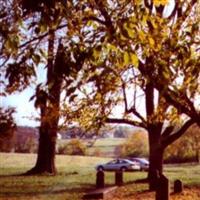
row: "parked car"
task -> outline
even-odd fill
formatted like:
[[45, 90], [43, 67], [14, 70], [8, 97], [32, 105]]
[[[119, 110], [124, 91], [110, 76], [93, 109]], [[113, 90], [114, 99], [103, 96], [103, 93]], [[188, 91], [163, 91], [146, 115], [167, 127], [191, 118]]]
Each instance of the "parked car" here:
[[101, 164], [96, 166], [96, 170], [114, 171], [119, 171], [117, 170], [126, 171], [135, 171], [140, 170], [140, 166], [139, 163], [132, 161], [131, 161], [127, 159], [115, 159], [105, 164]]
[[148, 171], [149, 167], [149, 161], [148, 160], [144, 158], [132, 157], [133, 158], [129, 158], [129, 160], [135, 162], [139, 163], [141, 171]]

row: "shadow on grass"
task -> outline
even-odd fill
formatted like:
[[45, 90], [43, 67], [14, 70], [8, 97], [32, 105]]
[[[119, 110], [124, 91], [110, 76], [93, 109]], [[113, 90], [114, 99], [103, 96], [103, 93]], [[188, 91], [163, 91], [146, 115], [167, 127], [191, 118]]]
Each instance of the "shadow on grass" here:
[[44, 189], [44, 191], [27, 191], [23, 190], [23, 188], [24, 187], [19, 188], [22, 189], [21, 191], [5, 191], [0, 191], [0, 197], [8, 197], [25, 196], [29, 196], [42, 195], [63, 194], [67, 193], [72, 194], [72, 193], [81, 194], [86, 193], [90, 191], [96, 187], [92, 184], [82, 184], [78, 183], [77, 186], [78, 187], [71, 188], [61, 184], [60, 185], [58, 184], [54, 186], [52, 186], [48, 188]]
[[76, 175], [80, 174], [76, 171], [71, 171], [73, 172], [63, 173], [59, 173], [55, 175], [47, 173], [35, 174], [27, 174], [25, 171], [25, 173], [9, 174], [0, 175], [0, 178], [11, 177], [9, 178], [16, 177], [43, 177], [47, 176], [45, 177], [60, 176], [65, 176]]
[[19, 177], [23, 177], [25, 175], [19, 174], [7, 174], [3, 175], [0, 175], [0, 178], [6, 178]]
[[147, 178], [143, 178], [145, 179], [138, 179], [133, 181], [129, 181], [123, 184], [125, 185], [134, 184], [134, 183], [137, 184], [148, 184], [148, 182], [149, 182]]

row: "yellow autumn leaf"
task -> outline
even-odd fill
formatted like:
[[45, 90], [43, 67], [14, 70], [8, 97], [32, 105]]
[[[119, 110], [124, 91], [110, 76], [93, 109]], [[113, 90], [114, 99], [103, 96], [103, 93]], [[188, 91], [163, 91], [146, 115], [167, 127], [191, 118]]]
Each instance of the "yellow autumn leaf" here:
[[142, 31], [140, 31], [138, 32], [140, 40], [144, 41], [145, 39], [145, 33]]
[[130, 23], [131, 24], [127, 24], [127, 22], [124, 27], [125, 28], [127, 32], [129, 37], [132, 38], [134, 38], [135, 34], [134, 29], [134, 25]]
[[100, 57], [101, 51], [100, 50], [96, 48], [96, 49], [93, 50], [93, 57], [98, 60]]
[[116, 46], [112, 44], [108, 43], [107, 46], [108, 51], [112, 51], [117, 52], [118, 50]]
[[137, 67], [139, 63], [137, 55], [135, 53], [127, 52], [127, 50], [124, 54], [124, 64], [127, 65], [131, 65], [129, 64], [136, 66]]
[[123, 56], [124, 60], [124, 64], [126, 65], [130, 64], [129, 60], [129, 56], [128, 52], [125, 52]]
[[153, 38], [151, 37], [147, 38], [149, 39], [149, 44], [151, 48], [154, 48], [155, 46], [155, 42]]
[[138, 66], [139, 62], [137, 55], [133, 53], [130, 53], [131, 64], [133, 64], [136, 68]]
[[169, 2], [169, 0], [155, 0], [153, 1], [155, 6], [163, 5], [164, 6], [168, 4]]
[[134, 38], [135, 33], [134, 32], [132, 29], [127, 28], [128, 34], [130, 38]]

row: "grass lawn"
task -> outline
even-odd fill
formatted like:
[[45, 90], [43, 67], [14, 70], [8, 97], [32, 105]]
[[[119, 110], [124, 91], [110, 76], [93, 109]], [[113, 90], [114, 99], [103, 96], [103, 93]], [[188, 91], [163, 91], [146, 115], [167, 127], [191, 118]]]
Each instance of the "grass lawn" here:
[[[115, 148], [118, 146], [123, 144], [126, 140], [125, 138], [100, 138], [96, 140], [92, 146], [87, 148], [87, 152], [86, 150], [87, 155], [95, 155], [98, 151], [100, 155], [103, 155], [107, 157], [116, 155], [115, 154]], [[72, 140], [70, 139], [63, 139], [65, 140], [60, 140], [59, 139], [58, 144], [62, 145], [67, 143]], [[82, 142], [86, 145], [91, 140], [83, 139]]]
[[[96, 164], [108, 161], [110, 158], [83, 157], [77, 156], [68, 156], [58, 155], [56, 158], [56, 162], [58, 173], [56, 176], [24, 176], [20, 175], [35, 165], [36, 155], [32, 154], [12, 154], [0, 153], [0, 200], [6, 199], [17, 200], [27, 199], [34, 200], [40, 199], [43, 200], [49, 199], [58, 200], [75, 200], [81, 199], [82, 195], [89, 190], [95, 187], [95, 176], [96, 172], [94, 168]], [[172, 181], [178, 178], [184, 182], [184, 185], [193, 186], [200, 186], [200, 165], [185, 165], [183, 166], [165, 166], [165, 173], [169, 178]], [[127, 185], [124, 189], [126, 191], [127, 195], [139, 191], [141, 192], [148, 189], [148, 184], [140, 184], [132, 183], [131, 185]], [[125, 173], [124, 178], [126, 183], [133, 182], [136, 180], [141, 179], [146, 177], [146, 172], [133, 172], [131, 173]], [[106, 181], [105, 181], [108, 185], [112, 185], [114, 182], [114, 173], [110, 172], [105, 173]], [[123, 189], [122, 187], [119, 191]]]

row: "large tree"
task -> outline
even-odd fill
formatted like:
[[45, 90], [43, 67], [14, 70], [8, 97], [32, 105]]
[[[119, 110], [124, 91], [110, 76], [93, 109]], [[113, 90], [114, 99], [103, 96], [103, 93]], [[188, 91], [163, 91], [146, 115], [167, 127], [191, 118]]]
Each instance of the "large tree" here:
[[[157, 174], [162, 174], [163, 170], [163, 153], [167, 146], [172, 143], [184, 134], [187, 129], [194, 123], [199, 123], [199, 105], [197, 101], [199, 97], [199, 78], [200, 74], [199, 67], [199, 2], [195, 1], [175, 1], [167, 8], [172, 10], [167, 12], [166, 1], [141, 1], [133, 2], [127, 1], [119, 2], [95, 1], [95, 6], [91, 15], [86, 18], [90, 23], [94, 23], [97, 31], [107, 30], [103, 34], [104, 38], [100, 44], [93, 49], [92, 60], [89, 67], [95, 71], [82, 77], [87, 83], [85, 87], [80, 87], [80, 91], [84, 94], [75, 102], [76, 108], [72, 110], [79, 112], [77, 122], [86, 127], [95, 123], [100, 126], [104, 123], [121, 123], [141, 127], [147, 130], [149, 138], [150, 160], [149, 178], [150, 180], [150, 188], [154, 189], [154, 185]], [[116, 118], [116, 104], [118, 109], [123, 106], [124, 110]], [[80, 119], [81, 110], [84, 117]], [[90, 86], [94, 90], [88, 90]], [[68, 118], [70, 112], [68, 107]]]
[[[1, 49], [0, 54], [2, 75], [6, 76], [2, 84], [4, 84], [4, 92], [0, 95], [8, 95], [14, 92], [23, 90], [31, 85], [35, 87], [35, 93], [30, 99], [35, 101], [35, 107], [40, 110], [40, 117], [38, 157], [35, 165], [27, 174], [47, 173], [56, 174], [55, 159], [55, 149], [58, 126], [60, 116], [61, 94], [63, 90], [63, 95], [67, 96], [73, 93], [74, 89], [71, 85], [77, 79], [78, 73], [82, 67], [84, 61], [87, 57], [89, 53], [89, 45], [85, 46], [90, 37], [83, 37], [86, 32], [83, 28], [85, 24], [81, 22], [80, 13], [81, 9], [77, 3], [73, 1], [47, 1], [39, 0], [32, 2], [14, 0], [12, 1], [1, 1], [1, 6], [0, 15], [1, 19], [0, 24], [1, 28], [0, 31]], [[42, 72], [46, 75], [46, 79], [41, 82], [38, 78]], [[82, 38], [78, 37], [81, 31]]]

